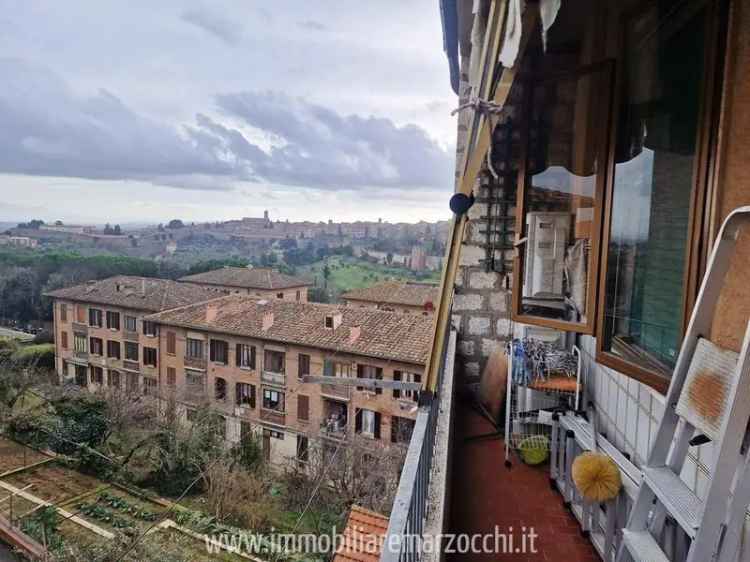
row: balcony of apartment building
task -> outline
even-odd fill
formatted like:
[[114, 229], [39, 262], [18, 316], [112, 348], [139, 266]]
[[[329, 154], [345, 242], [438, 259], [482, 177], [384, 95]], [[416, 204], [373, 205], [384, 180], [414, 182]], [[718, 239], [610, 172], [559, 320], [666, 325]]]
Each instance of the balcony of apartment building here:
[[269, 423], [279, 426], [286, 426], [286, 397], [285, 392], [273, 387], [262, 387], [262, 398], [260, 412], [260, 420]]
[[[456, 195], [440, 302], [436, 311], [438, 336], [452, 325], [459, 331], [457, 350], [436, 338], [432, 351], [447, 349], [441, 368], [443, 384], [435, 384], [434, 359], [428, 364], [426, 382], [386, 538], [398, 547], [385, 549], [380, 560], [613, 560], [626, 543], [624, 532], [665, 410], [671, 403], [666, 393], [678, 361], [716, 240], [748, 240], [746, 234], [722, 237], [718, 228], [737, 207], [749, 203], [747, 191], [739, 192], [747, 162], [741, 148], [748, 130], [734, 123], [739, 112], [731, 97], [722, 99], [721, 84], [745, 83], [750, 3], [717, 1], [637, 2], [527, 3], [522, 14], [513, 13], [519, 3], [486, 0], [472, 3], [442, 1], [447, 48], [460, 104]], [[485, 380], [489, 360], [515, 338], [548, 339], [559, 348], [577, 354], [578, 375], [574, 381], [578, 403], [552, 408], [535, 407], [537, 388], [521, 402], [509, 400], [503, 408], [520, 416], [510, 423], [478, 406], [477, 390]], [[684, 507], [667, 514], [647, 508], [646, 536], [658, 546], [650, 560], [683, 561], [692, 545], [684, 520], [707, 498], [717, 468], [715, 446], [693, 438], [682, 452], [666, 443], [673, 456], [685, 452], [685, 464], [659, 502]], [[731, 264], [713, 309], [714, 323], [701, 334], [724, 350], [739, 353], [747, 324], [747, 276], [739, 262]], [[599, 453], [619, 474], [621, 484], [614, 497], [602, 503], [584, 501], [572, 475], [572, 462], [589, 450]], [[497, 527], [520, 552], [437, 555], [406, 537], [434, 538], [438, 533], [492, 534]], [[533, 467], [520, 444], [512, 442], [506, 458], [505, 438], [532, 421], [548, 453], [547, 461]], [[735, 135], [735, 165], [717, 161], [719, 122]], [[459, 394], [446, 389], [454, 365], [463, 385]], [[532, 526], [536, 553], [522, 540]], [[739, 546], [739, 560], [750, 560], [746, 545]], [[614, 79], [620, 71], [636, 82]], [[679, 61], [698, 61], [687, 70]], [[695, 399], [711, 400], [707, 390]]]
[[[350, 363], [343, 361], [336, 361], [332, 359], [325, 359], [323, 373], [325, 377], [340, 378], [347, 378], [351, 377], [351, 371], [352, 367]], [[339, 400], [351, 400], [352, 387], [347, 385], [322, 383], [320, 389], [321, 394], [325, 397], [330, 397]]]
[[285, 386], [286, 381], [285, 366], [285, 352], [276, 350], [264, 349], [264, 362], [260, 380], [264, 383], [282, 387]]
[[322, 436], [334, 439], [343, 439], [347, 438], [349, 417], [348, 404], [343, 401], [324, 397], [322, 398], [323, 406], [323, 420], [321, 423], [320, 432]]

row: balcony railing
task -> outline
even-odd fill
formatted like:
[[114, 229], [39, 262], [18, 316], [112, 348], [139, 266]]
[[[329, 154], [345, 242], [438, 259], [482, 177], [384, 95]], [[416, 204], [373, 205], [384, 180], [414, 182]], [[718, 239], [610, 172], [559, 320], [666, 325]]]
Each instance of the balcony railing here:
[[83, 323], [76, 322], [72, 322], [72, 329], [74, 333], [88, 334], [88, 325]]
[[[449, 452], [450, 426], [452, 422], [453, 369], [456, 343], [456, 332], [450, 330], [444, 343], [436, 393], [431, 396], [426, 392], [422, 393], [420, 404], [408, 449], [380, 558], [380, 562], [421, 561], [427, 559], [421, 549], [423, 535], [429, 534], [437, 535], [443, 532], [448, 483], [445, 479]], [[435, 472], [442, 472], [443, 478], [432, 481], [431, 476]]]
[[190, 368], [194, 368], [198, 369], [205, 370], [207, 365], [207, 361], [205, 357], [193, 357], [185, 356], [184, 361], [185, 366]]
[[322, 436], [334, 439], [341, 440], [346, 439], [347, 433], [347, 428], [345, 423], [329, 423], [323, 422], [321, 426], [320, 432]]
[[261, 381], [267, 383], [281, 386], [285, 386], [285, 374], [277, 372], [263, 370], [261, 376]]
[[351, 386], [327, 384], [321, 384], [321, 394], [349, 400], [351, 397]]
[[282, 426], [285, 425], [285, 413], [267, 409], [265, 408], [261, 408], [260, 413], [260, 420]]

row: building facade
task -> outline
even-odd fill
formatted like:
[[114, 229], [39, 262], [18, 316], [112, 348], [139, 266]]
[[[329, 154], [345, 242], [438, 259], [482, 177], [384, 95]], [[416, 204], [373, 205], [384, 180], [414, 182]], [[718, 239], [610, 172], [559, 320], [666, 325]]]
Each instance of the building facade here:
[[250, 266], [244, 268], [228, 266], [220, 269], [187, 276], [180, 279], [183, 283], [191, 283], [205, 287], [220, 288], [232, 293], [240, 293], [262, 298], [272, 298], [302, 302], [308, 302], [308, 288], [313, 284], [306, 279], [284, 274], [270, 268], [257, 268]]
[[342, 294], [341, 298], [348, 306], [401, 312], [403, 313], [429, 315], [433, 313], [439, 293], [437, 285], [426, 283], [395, 281], [389, 281], [366, 287], [352, 290], [346, 293]]

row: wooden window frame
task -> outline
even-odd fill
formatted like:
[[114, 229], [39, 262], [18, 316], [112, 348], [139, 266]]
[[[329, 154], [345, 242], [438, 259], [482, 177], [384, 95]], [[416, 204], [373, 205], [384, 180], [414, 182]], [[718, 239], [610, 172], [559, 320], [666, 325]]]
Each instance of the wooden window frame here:
[[[727, 40], [728, 0], [707, 1], [710, 10], [707, 24], [707, 39], [704, 46], [705, 70], [699, 106], [698, 127], [688, 224], [685, 270], [683, 278], [684, 292], [681, 310], [681, 339], [684, 335], [698, 293], [714, 234], [712, 227], [715, 223], [716, 206], [711, 203], [715, 198], [718, 187], [717, 174], [719, 143], [719, 122], [721, 115], [722, 86], [725, 81], [723, 59], [724, 45]], [[616, 80], [610, 118], [607, 167], [605, 175], [607, 179], [604, 214], [601, 235], [600, 267], [599, 271], [596, 338], [596, 361], [644, 384], [663, 394], [667, 391], [671, 378], [631, 362], [604, 348], [604, 321], [609, 247], [615, 174], [615, 148], [623, 73], [625, 28], [628, 21], [645, 7], [641, 5], [622, 15], [619, 32]]]
[[600, 143], [608, 143], [610, 139], [615, 93], [615, 62], [611, 59], [605, 59], [594, 63], [584, 65], [570, 71], [556, 73], [540, 78], [532, 76], [527, 82], [522, 111], [519, 170], [517, 179], [516, 218], [515, 228], [516, 236], [513, 263], [513, 290], [511, 296], [511, 319], [516, 322], [589, 335], [593, 335], [596, 329], [599, 299], [598, 290], [601, 271], [600, 262], [601, 236], [607, 184], [609, 177], [609, 163], [612, 153], [612, 147], [605, 144], [602, 161], [602, 172], [597, 174], [594, 196], [594, 216], [592, 230], [586, 301], [586, 323], [559, 320], [521, 313], [524, 264], [526, 253], [526, 217], [527, 209], [526, 194], [530, 124], [533, 107], [532, 94], [536, 85], [580, 77], [598, 72], [606, 73], [605, 80], [609, 85], [609, 98], [610, 107], [607, 113], [607, 121], [602, 128]]

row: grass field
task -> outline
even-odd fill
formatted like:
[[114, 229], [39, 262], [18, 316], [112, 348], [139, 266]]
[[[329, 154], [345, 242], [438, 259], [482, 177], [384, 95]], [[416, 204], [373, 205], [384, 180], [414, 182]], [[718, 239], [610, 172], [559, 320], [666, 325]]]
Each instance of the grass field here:
[[[430, 282], [438, 283], [440, 276], [440, 271], [418, 273], [402, 267], [391, 267], [379, 264], [375, 264], [353, 258], [338, 256], [334, 256], [327, 259], [330, 271], [328, 282], [328, 290], [336, 297], [342, 293], [353, 289], [365, 287], [387, 280], [396, 280]], [[324, 279], [323, 272], [326, 261], [324, 260], [297, 269], [299, 274], [315, 280], [316, 287], [324, 287]]]

